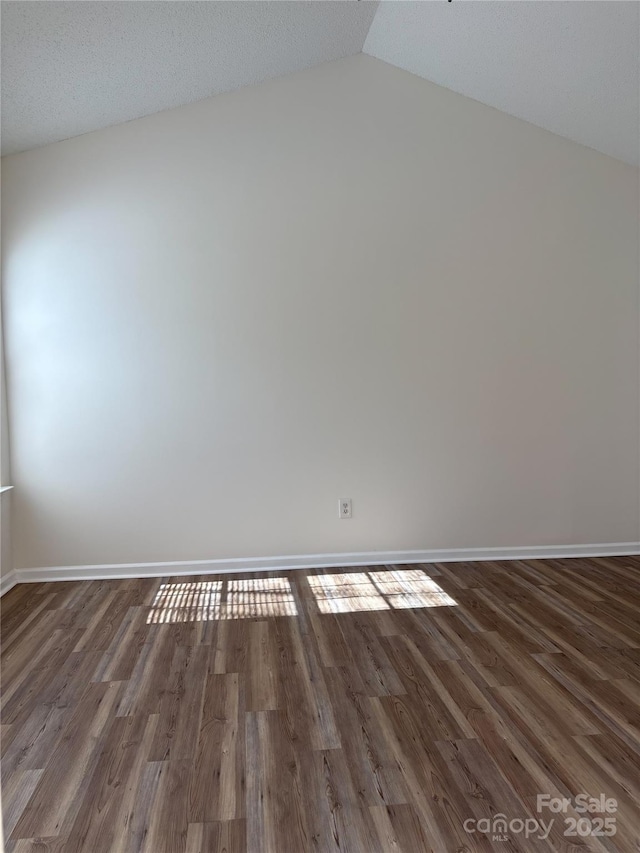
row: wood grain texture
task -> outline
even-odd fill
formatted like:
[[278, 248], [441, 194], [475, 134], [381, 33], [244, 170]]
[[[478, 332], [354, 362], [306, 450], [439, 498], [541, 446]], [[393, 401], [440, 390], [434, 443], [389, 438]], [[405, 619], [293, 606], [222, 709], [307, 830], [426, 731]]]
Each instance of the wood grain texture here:
[[[617, 558], [441, 564], [93, 582], [67, 582], [16, 586], [2, 600], [2, 711], [0, 725], [5, 838], [8, 853], [363, 853], [461, 853], [465, 851], [640, 851], [640, 558]], [[536, 794], [573, 798], [580, 793], [617, 799], [615, 836], [565, 836], [565, 816], [581, 817], [570, 804], [567, 815], [537, 814]], [[485, 831], [467, 832], [464, 823], [500, 814], [509, 819], [556, 818], [547, 838], [525, 837], [517, 831], [500, 840]]]

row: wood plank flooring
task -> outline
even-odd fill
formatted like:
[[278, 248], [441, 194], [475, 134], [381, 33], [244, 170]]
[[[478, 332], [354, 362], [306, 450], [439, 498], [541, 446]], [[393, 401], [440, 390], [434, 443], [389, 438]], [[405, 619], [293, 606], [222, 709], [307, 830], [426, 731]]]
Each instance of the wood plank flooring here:
[[[640, 558], [623, 558], [441, 564], [93, 582], [18, 585], [2, 599], [2, 796], [8, 853], [219, 853], [325, 853], [457, 853], [461, 851], [640, 851]], [[616, 799], [614, 814], [580, 813], [575, 799], [579, 794]], [[570, 800], [566, 812], [536, 811], [539, 793]], [[523, 821], [554, 821], [545, 838], [543, 827], [526, 837]], [[598, 829], [603, 818], [614, 817], [615, 834], [588, 834]], [[504, 831], [490, 822], [498, 813], [511, 825]]]

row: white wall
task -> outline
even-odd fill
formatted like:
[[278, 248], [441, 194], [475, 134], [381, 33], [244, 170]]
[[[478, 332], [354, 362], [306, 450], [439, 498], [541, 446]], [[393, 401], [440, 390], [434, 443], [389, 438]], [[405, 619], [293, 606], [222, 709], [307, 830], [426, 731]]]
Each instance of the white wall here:
[[[11, 491], [1, 491], [0, 496], [0, 590], [9, 582], [9, 577], [12, 573], [13, 563], [11, 532]], [[10, 466], [10, 456], [7, 403], [5, 379], [4, 350], [2, 337], [0, 334], [0, 485], [10, 485], [11, 481]], [[0, 331], [2, 327], [2, 305], [0, 299]], [[0, 833], [0, 850], [2, 850], [2, 837]]]
[[[403, 549], [622, 542], [639, 540], [638, 172], [630, 167], [362, 55], [4, 160], [4, 279], [15, 511], [15, 565], [25, 567]], [[352, 497], [354, 519], [338, 521], [337, 500]]]

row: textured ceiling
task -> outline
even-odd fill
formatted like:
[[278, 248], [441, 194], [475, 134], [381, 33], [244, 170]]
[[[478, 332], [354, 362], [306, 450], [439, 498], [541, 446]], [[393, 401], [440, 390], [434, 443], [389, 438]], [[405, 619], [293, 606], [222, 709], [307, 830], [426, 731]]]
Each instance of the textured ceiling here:
[[56, 0], [2, 0], [2, 154], [26, 150], [362, 51], [366, 53], [561, 135], [631, 163], [639, 163], [639, 2], [539, 2], [402, 2], [274, 2], [204, 2], [139, 0], [135, 2]]
[[364, 52], [448, 88], [629, 163], [639, 164], [639, 62], [640, 5], [636, 2], [537, 2], [381, 2], [365, 44]]
[[378, 3], [334, 2], [162, 2], [64, 2], [60, 1], [2, 2], [2, 154], [21, 151], [77, 135], [360, 52]]

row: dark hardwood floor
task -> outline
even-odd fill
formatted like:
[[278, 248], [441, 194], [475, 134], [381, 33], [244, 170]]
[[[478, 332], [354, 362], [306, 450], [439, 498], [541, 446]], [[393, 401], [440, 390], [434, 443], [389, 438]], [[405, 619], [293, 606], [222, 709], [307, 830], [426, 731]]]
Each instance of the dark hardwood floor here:
[[[176, 853], [341, 851], [345, 853], [452, 853], [456, 851], [640, 851], [640, 558], [625, 558], [446, 564], [155, 579], [19, 585], [2, 598], [2, 792], [6, 845], [9, 852]], [[581, 813], [580, 794], [616, 799], [615, 811]], [[537, 810], [537, 795], [566, 798], [565, 811]]]

